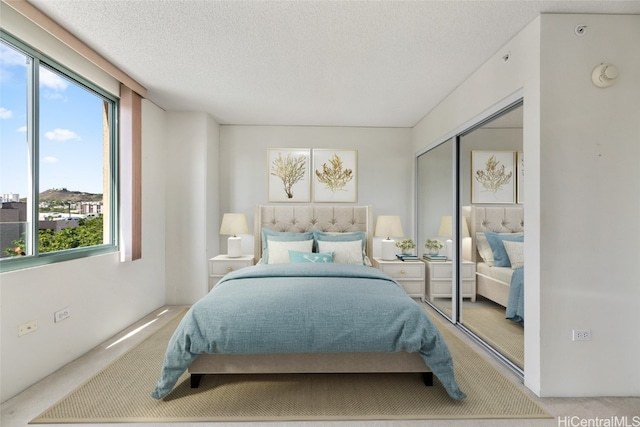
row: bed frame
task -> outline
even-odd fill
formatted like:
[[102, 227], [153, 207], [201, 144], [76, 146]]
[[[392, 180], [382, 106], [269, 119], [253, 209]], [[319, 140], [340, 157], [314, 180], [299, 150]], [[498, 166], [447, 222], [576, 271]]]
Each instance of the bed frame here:
[[[473, 262], [481, 262], [482, 260], [477, 250], [476, 243], [476, 232], [480, 232], [491, 231], [499, 233], [515, 233], [524, 231], [524, 209], [522, 206], [494, 207], [464, 206], [462, 212], [463, 216], [469, 219], [469, 228], [472, 239], [471, 252], [470, 257]], [[476, 271], [476, 290], [477, 294], [506, 307], [508, 299], [510, 284], [480, 273]]]
[[[197, 388], [204, 374], [255, 374], [278, 373], [386, 373], [414, 372], [422, 374], [425, 385], [429, 386], [433, 385], [433, 374], [419, 354], [401, 351], [393, 353], [343, 353], [249, 354], [245, 355], [203, 354], [199, 355], [190, 366], [188, 371], [191, 375], [191, 387]], [[327, 232], [345, 232], [364, 231], [367, 237], [366, 248], [367, 257], [372, 255], [373, 213], [371, 206], [292, 205], [263, 206], [257, 204], [254, 211], [254, 259], [259, 260], [262, 255], [262, 235], [261, 230], [265, 228], [277, 231], [306, 232], [315, 229]]]

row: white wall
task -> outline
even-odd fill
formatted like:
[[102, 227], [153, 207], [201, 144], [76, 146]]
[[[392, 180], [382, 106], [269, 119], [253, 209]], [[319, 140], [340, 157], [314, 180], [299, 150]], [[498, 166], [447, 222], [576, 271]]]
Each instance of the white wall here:
[[[142, 156], [142, 259], [132, 262], [120, 263], [118, 253], [85, 258], [1, 274], [0, 327], [0, 355], [1, 401], [4, 401], [78, 357], [163, 304], [165, 297], [165, 275], [163, 267], [165, 252], [165, 183], [164, 112], [148, 101], [143, 101]], [[20, 337], [17, 333], [19, 325], [34, 320], [38, 322], [38, 331]], [[59, 323], [53, 323], [54, 312], [67, 307], [71, 310], [71, 317]]]
[[166, 229], [166, 262], [165, 267], [167, 284], [166, 304], [192, 304], [208, 292], [207, 280], [208, 272], [207, 259], [216, 255], [215, 250], [218, 246], [219, 214], [220, 209], [218, 201], [218, 168], [217, 159], [219, 147], [219, 125], [208, 114], [199, 112], [166, 112], [167, 129], [166, 138], [167, 149], [166, 154]]
[[[418, 152], [468, 125], [522, 94], [524, 98], [524, 150], [527, 161], [527, 186], [524, 203], [527, 232], [525, 282], [525, 309], [527, 316], [525, 331], [525, 384], [540, 396], [640, 395], [640, 372], [637, 368], [637, 356], [640, 352], [640, 290], [636, 269], [639, 263], [640, 171], [638, 167], [640, 131], [640, 56], [628, 47], [640, 43], [640, 16], [565, 15], [542, 15], [522, 31], [414, 128], [414, 151]], [[591, 70], [602, 61], [614, 62], [621, 70], [620, 82], [612, 88], [599, 90], [591, 82]], [[571, 342], [571, 330], [575, 328], [592, 329], [593, 339], [589, 342]], [[589, 25], [587, 35], [575, 36], [574, 29], [577, 24]], [[505, 64], [500, 57], [507, 51], [511, 51], [511, 60]], [[607, 249], [600, 249], [603, 241], [608, 242]]]
[[[358, 198], [357, 205], [372, 205], [374, 209], [374, 220], [377, 215], [400, 215], [405, 235], [413, 237], [411, 173], [412, 168], [411, 129], [395, 128], [369, 128], [274, 126], [232, 126], [222, 125], [220, 134], [221, 212], [240, 212], [246, 214], [250, 225], [250, 231], [253, 232], [253, 209], [256, 204], [268, 204], [267, 187], [268, 167], [267, 148], [321, 148], [354, 149], [358, 150]], [[243, 236], [243, 252], [253, 253], [252, 236]], [[220, 253], [226, 253], [226, 239], [221, 239]], [[376, 239], [374, 243], [374, 255], [378, 255], [379, 243]]]
[[[640, 16], [546, 15], [542, 17], [541, 37], [540, 222], [541, 261], [540, 294], [542, 394], [563, 396], [600, 395], [640, 395], [640, 371], [637, 366], [640, 349], [640, 285], [637, 268], [640, 263], [640, 116], [640, 52], [629, 46], [640, 46]], [[611, 62], [620, 68], [620, 78], [616, 85], [604, 90], [591, 83], [591, 71], [600, 62]], [[592, 330], [592, 342], [571, 342], [573, 328]], [[577, 24], [588, 25], [586, 34], [578, 38], [572, 31]]]

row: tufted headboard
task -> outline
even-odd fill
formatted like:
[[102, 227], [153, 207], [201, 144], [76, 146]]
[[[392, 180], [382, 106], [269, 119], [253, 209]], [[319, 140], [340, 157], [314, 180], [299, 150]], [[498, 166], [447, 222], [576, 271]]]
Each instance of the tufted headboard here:
[[254, 255], [257, 262], [262, 256], [262, 228], [278, 231], [297, 232], [304, 232], [316, 229], [327, 232], [339, 232], [337, 233], [360, 231], [365, 232], [367, 237], [366, 250], [368, 256], [372, 256], [373, 226], [373, 210], [371, 206], [296, 205], [278, 205], [274, 206], [256, 205], [254, 212]]
[[492, 207], [464, 206], [462, 210], [463, 217], [468, 220], [470, 234], [472, 238], [471, 255], [471, 260], [476, 261], [479, 256], [476, 249], [476, 233], [479, 232], [491, 231], [499, 233], [515, 233], [524, 231], [524, 209], [522, 206], [504, 207]]

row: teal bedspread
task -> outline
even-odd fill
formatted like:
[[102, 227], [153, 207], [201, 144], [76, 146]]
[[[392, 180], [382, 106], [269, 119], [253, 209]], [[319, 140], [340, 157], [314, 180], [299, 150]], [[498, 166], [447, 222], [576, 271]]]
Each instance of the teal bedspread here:
[[354, 265], [302, 263], [298, 264], [262, 264], [229, 273], [209, 294], [193, 305], [183, 318], [168, 345], [160, 378], [152, 396], [158, 400], [169, 394], [178, 380], [199, 353], [240, 354], [338, 352], [396, 352], [402, 350], [419, 353], [453, 399], [462, 399], [466, 396], [459, 388], [455, 380], [453, 362], [448, 348], [439, 331], [422, 307], [410, 298], [396, 282], [383, 272], [371, 267]]
[[524, 325], [524, 268], [522, 267], [514, 270], [512, 274], [506, 310], [505, 313], [505, 318], [513, 321], [522, 325]]

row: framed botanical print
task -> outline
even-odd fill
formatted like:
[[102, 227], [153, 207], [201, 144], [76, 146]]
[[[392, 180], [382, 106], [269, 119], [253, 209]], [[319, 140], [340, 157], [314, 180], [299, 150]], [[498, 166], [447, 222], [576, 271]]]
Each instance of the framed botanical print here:
[[268, 148], [268, 202], [310, 202], [310, 170], [311, 166], [310, 159], [310, 149], [281, 148]]
[[313, 149], [313, 196], [314, 202], [357, 202], [357, 150], [327, 149]]
[[472, 183], [471, 187], [472, 193], [471, 203], [499, 204], [511, 204], [515, 203], [516, 174], [515, 169], [515, 151], [474, 151], [471, 152]]

